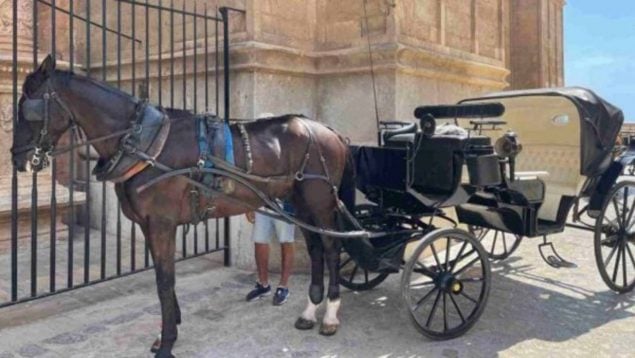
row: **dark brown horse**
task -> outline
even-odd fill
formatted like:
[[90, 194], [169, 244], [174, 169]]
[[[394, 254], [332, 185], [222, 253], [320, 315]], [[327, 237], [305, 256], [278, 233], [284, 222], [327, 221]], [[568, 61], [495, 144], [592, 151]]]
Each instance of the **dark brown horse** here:
[[[171, 117], [156, 157], [146, 161], [135, 159], [137, 163], [119, 177], [115, 189], [125, 215], [140, 226], [149, 245], [154, 263], [162, 317], [161, 341], [156, 356], [169, 358], [177, 336], [177, 326], [182, 320], [175, 292], [175, 234], [177, 226], [191, 222], [195, 210], [207, 211], [211, 218], [241, 214], [262, 206], [264, 201], [243, 185], [227, 179], [223, 185], [226, 196], [200, 196], [199, 205], [191, 205], [190, 192], [194, 186], [185, 176], [172, 176], [141, 191], [137, 190], [165, 173], [149, 164], [159, 163], [173, 169], [196, 167], [199, 156], [193, 115], [183, 111], [165, 110], [163, 116]], [[329, 128], [300, 116], [288, 115], [280, 117], [246, 123], [242, 129], [236, 123], [231, 126], [236, 168], [247, 169], [249, 160], [244, 144], [245, 139], [249, 141], [253, 159], [252, 174], [263, 177], [276, 177], [275, 181], [250, 181], [270, 198], [287, 198], [294, 204], [298, 220], [326, 229], [336, 229], [337, 193], [348, 166], [348, 149], [342, 138]], [[75, 124], [83, 130], [104, 162], [120, 153], [122, 137], [143, 129], [133, 126], [139, 118], [139, 101], [125, 93], [83, 76], [55, 69], [55, 61], [49, 56], [36, 71], [28, 76], [24, 83], [15, 138], [12, 149], [13, 161], [18, 170], [41, 170], [46, 164], [46, 152], [55, 153], [54, 147], [61, 135]], [[330, 272], [326, 313], [319, 332], [326, 335], [334, 334], [339, 324], [337, 317], [339, 298], [338, 272], [340, 243], [338, 239], [303, 230], [312, 262], [308, 306], [294, 325], [299, 329], [311, 329], [316, 321], [315, 308], [323, 301], [325, 262]], [[305, 174], [305, 180], [298, 180], [298, 173]], [[329, 176], [329, 181], [316, 178]]]

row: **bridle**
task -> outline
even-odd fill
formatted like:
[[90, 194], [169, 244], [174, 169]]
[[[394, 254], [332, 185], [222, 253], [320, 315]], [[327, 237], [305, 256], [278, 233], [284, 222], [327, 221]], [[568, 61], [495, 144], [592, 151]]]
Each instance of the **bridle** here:
[[[140, 128], [133, 127], [117, 131], [107, 135], [91, 139], [82, 139], [80, 128], [73, 113], [47, 81], [46, 86], [46, 91], [41, 98], [31, 98], [25, 93], [23, 94], [25, 99], [22, 103], [22, 112], [24, 120], [35, 123], [42, 122], [42, 127], [37, 138], [30, 143], [10, 150], [14, 156], [34, 149], [34, 154], [30, 161], [33, 168], [43, 169], [49, 165], [49, 159], [63, 153], [71, 151], [79, 147], [138, 132]], [[78, 143], [55, 149], [50, 137], [51, 111], [51, 103], [57, 104], [62, 110], [68, 120], [66, 127], [62, 130], [62, 134], [71, 128], [73, 135], [77, 139]], [[42, 164], [42, 168], [38, 167]]]
[[69, 122], [62, 132], [66, 132], [69, 128], [73, 128], [73, 132], [77, 133], [77, 126], [74, 114], [54, 90], [47, 81], [46, 91], [41, 98], [31, 98], [24, 92], [25, 99], [22, 104], [23, 108], [23, 118], [28, 122], [42, 122], [42, 127], [39, 132], [37, 137], [32, 143], [16, 148], [12, 148], [12, 153], [15, 155], [34, 149], [34, 153], [31, 159], [31, 163], [33, 167], [38, 167], [42, 164], [43, 167], [47, 167], [49, 162], [48, 158], [52, 156], [54, 147], [50, 137], [51, 113], [51, 107], [52, 103], [57, 104], [62, 110]]

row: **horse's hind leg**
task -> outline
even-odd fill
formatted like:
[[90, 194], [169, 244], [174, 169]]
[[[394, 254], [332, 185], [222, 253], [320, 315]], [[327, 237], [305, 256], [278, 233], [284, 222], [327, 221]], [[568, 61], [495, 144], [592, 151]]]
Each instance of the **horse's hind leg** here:
[[317, 321], [316, 314], [317, 308], [323, 299], [324, 289], [324, 284], [323, 280], [324, 274], [324, 264], [322, 240], [319, 235], [303, 229], [302, 231], [306, 241], [307, 249], [311, 259], [311, 283], [309, 288], [309, 292], [307, 306], [295, 323], [295, 328], [302, 330], [312, 329]]
[[328, 295], [326, 311], [320, 330], [320, 334], [328, 336], [335, 334], [338, 328], [340, 323], [337, 316], [340, 305], [339, 269], [340, 262], [341, 240], [323, 236], [322, 240], [324, 248], [324, 256], [329, 272], [329, 278]]
[[161, 307], [162, 317], [161, 342], [156, 352], [156, 357], [174, 357], [171, 353], [174, 344], [177, 338], [177, 324], [180, 320], [180, 309], [177, 301], [174, 287], [175, 283], [175, 263], [174, 259], [175, 251], [175, 241], [176, 227], [173, 223], [160, 220], [154, 220], [150, 219], [145, 227], [142, 227], [151, 251], [152, 257], [154, 262], [158, 295]]

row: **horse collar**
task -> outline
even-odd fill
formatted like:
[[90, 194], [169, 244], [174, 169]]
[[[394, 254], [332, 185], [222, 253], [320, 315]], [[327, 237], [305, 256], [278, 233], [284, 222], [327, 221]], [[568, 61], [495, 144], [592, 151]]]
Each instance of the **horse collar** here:
[[139, 101], [137, 105], [134, 118], [128, 131], [120, 140], [118, 150], [111, 158], [100, 158], [93, 171], [99, 181], [124, 182], [153, 164], [154, 158], [158, 157], [162, 151], [168, 136], [170, 128], [170, 120], [163, 112], [152, 106], [145, 101]]

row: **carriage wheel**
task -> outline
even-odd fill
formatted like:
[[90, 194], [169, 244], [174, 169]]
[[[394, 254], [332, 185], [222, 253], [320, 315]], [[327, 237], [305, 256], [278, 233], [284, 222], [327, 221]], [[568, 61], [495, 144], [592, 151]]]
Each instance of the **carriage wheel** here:
[[340, 256], [340, 269], [339, 267], [340, 284], [348, 289], [356, 291], [363, 291], [372, 289], [384, 281], [390, 273], [380, 273], [372, 272], [359, 266], [356, 261], [343, 250]]
[[484, 310], [489, 294], [491, 276], [490, 265], [485, 249], [470, 233], [458, 229], [440, 229], [425, 235], [405, 266], [401, 284], [403, 297], [410, 317], [418, 330], [427, 337], [438, 340], [454, 338], [460, 336], [473, 326]]
[[521, 243], [522, 236], [501, 231], [477, 226], [470, 225], [469, 230], [480, 242], [485, 249], [489, 258], [492, 260], [505, 260], [515, 252]]
[[609, 288], [617, 292], [622, 293], [632, 291], [635, 285], [635, 181], [622, 181], [615, 185], [608, 195], [596, 224], [594, 242], [596, 263], [602, 278]]

